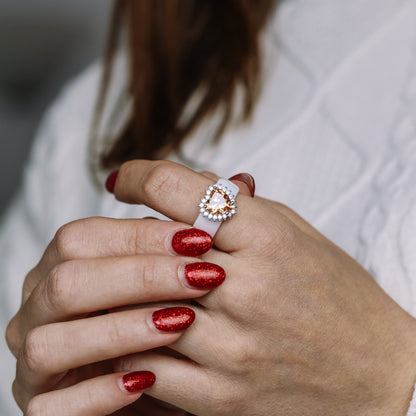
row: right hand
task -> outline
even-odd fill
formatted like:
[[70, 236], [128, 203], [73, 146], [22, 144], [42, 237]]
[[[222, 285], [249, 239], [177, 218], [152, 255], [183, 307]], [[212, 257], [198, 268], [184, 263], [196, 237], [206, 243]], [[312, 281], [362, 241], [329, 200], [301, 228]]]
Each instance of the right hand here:
[[[8, 325], [6, 336], [9, 348], [17, 359], [16, 377], [13, 386], [13, 393], [16, 401], [25, 414], [46, 416], [58, 414], [62, 416], [89, 415], [103, 416], [115, 412], [118, 416], [134, 414], [128, 406], [139, 398], [143, 392], [129, 393], [123, 389], [122, 377], [125, 373], [113, 374], [112, 359], [118, 357], [171, 344], [181, 336], [182, 332], [163, 332], [155, 328], [151, 313], [166, 306], [182, 306], [168, 301], [195, 298], [205, 295], [208, 291], [191, 288], [180, 272], [182, 264], [198, 262], [198, 259], [174, 255], [170, 242], [176, 231], [187, 228], [184, 224], [149, 219], [137, 220], [119, 220], [104, 218], [91, 218], [72, 222], [62, 227], [48, 247], [39, 263], [27, 276], [24, 283], [21, 308]], [[133, 407], [144, 415], [184, 415], [183, 411], [168, 410], [144, 395]], [[143, 305], [150, 302], [164, 302], [158, 305], [153, 304]]]

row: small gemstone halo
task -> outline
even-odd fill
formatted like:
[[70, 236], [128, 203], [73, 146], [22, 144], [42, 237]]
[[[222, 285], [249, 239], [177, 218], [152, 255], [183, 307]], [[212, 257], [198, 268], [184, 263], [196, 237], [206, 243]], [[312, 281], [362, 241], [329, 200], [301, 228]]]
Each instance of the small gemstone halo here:
[[209, 186], [199, 204], [200, 213], [205, 217], [213, 221], [217, 221], [221, 222], [226, 220], [236, 213], [236, 206], [235, 201], [232, 197], [231, 192], [225, 185], [213, 185]]

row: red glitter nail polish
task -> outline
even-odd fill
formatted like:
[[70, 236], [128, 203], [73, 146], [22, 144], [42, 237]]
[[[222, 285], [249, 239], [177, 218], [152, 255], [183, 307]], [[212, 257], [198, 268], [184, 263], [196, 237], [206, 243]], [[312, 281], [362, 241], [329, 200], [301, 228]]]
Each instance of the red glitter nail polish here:
[[107, 177], [105, 184], [105, 186], [108, 192], [113, 193], [114, 193], [115, 185], [119, 171], [118, 170], [113, 172]]
[[255, 182], [254, 177], [247, 173], [241, 173], [236, 175], [228, 179], [230, 180], [234, 180], [242, 182], [247, 186], [251, 195], [251, 197], [254, 197], [255, 191]]
[[224, 269], [217, 265], [212, 263], [204, 262], [195, 263], [187, 264], [184, 269], [185, 273], [185, 277], [189, 285], [193, 287], [198, 289], [207, 290], [212, 289], [222, 284], [226, 276]]
[[156, 377], [154, 373], [147, 371], [135, 371], [137, 372], [132, 372], [125, 375], [122, 377], [123, 384], [126, 390], [131, 393], [135, 393], [146, 389], [152, 386], [156, 382]]
[[193, 310], [189, 308], [185, 307], [172, 307], [164, 309], [153, 312], [152, 319], [156, 328], [159, 330], [166, 332], [178, 332], [182, 331], [186, 329], [193, 323], [195, 318], [195, 314]]
[[172, 240], [172, 247], [178, 254], [186, 256], [199, 256], [205, 253], [210, 250], [213, 244], [213, 240], [211, 236], [205, 231], [193, 228], [192, 228], [179, 231], [175, 234]]

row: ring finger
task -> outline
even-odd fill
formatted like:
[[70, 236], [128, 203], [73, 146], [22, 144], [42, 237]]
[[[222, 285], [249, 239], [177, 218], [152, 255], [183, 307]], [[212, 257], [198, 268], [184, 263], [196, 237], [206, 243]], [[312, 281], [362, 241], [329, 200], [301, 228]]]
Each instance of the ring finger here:
[[[151, 387], [155, 381], [155, 375], [147, 371], [137, 371], [129, 374], [118, 373], [102, 376], [81, 382], [73, 386], [67, 388], [46, 393], [36, 396], [29, 403], [26, 413], [32, 415], [53, 416], [57, 415], [64, 416], [83, 416], [87, 414], [90, 416], [103, 416], [108, 415], [136, 401], [142, 394], [143, 390]], [[22, 404], [22, 410], [26, 410], [24, 404]]]
[[195, 316], [191, 309], [182, 307], [164, 309], [152, 308], [132, 309], [100, 316], [73, 321], [42, 326], [31, 331], [26, 338], [18, 358], [15, 384], [22, 390], [32, 394], [37, 394], [54, 385], [60, 379], [59, 375], [70, 369], [132, 353], [147, 350], [172, 343], [180, 337], [182, 332], [192, 324]]
[[[138, 255], [124, 257], [101, 259], [83, 259], [64, 262], [54, 268], [47, 278], [40, 283], [14, 319], [14, 324], [22, 334], [37, 326], [68, 319], [83, 314], [129, 305], [151, 302], [197, 298], [207, 293], [207, 289], [211, 289], [222, 283], [225, 277], [225, 271], [215, 264], [202, 263], [199, 259], [184, 257], [163, 256], [155, 255]], [[189, 271], [192, 267], [199, 272], [200, 280], [192, 279]]]

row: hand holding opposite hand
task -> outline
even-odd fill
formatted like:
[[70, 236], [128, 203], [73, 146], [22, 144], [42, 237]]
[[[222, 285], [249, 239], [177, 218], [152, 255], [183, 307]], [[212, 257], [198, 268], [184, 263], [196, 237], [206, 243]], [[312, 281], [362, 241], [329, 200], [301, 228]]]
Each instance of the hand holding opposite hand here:
[[[290, 209], [276, 202], [241, 195], [237, 198], [239, 214], [222, 225], [215, 238], [215, 248], [202, 256], [203, 260], [222, 265], [228, 277], [222, 286], [198, 299], [199, 306], [193, 307], [197, 317], [194, 325], [170, 347], [188, 360], [145, 351], [121, 358], [116, 363], [116, 368], [125, 371], [146, 367], [158, 375], [158, 381], [147, 394], [201, 416], [307, 415], [314, 416], [351, 415], [380, 416], [405, 415], [410, 399], [416, 374], [416, 321], [389, 298], [363, 268]], [[212, 182], [202, 175], [170, 162], [133, 161], [123, 165], [118, 175], [114, 190], [117, 198], [128, 203], [145, 204], [176, 221], [192, 224], [198, 212], [195, 205], [204, 191]]]
[[[173, 251], [171, 243], [177, 232], [190, 227], [185, 224], [148, 219], [140, 220], [118, 220], [103, 218], [90, 218], [65, 225], [56, 234], [39, 263], [27, 276], [24, 284], [21, 308], [7, 328], [7, 340], [10, 348], [17, 359], [17, 370], [13, 388], [15, 399], [25, 414], [47, 416], [106, 415], [121, 409], [118, 415], [136, 414], [138, 408], [143, 415], [184, 415], [183, 411], [166, 410], [147, 396], [136, 402], [144, 389], [151, 387], [155, 380], [155, 374], [148, 371], [146, 364], [131, 374], [124, 372], [113, 373], [112, 360], [117, 357], [170, 344], [179, 339], [182, 334], [193, 322], [194, 313], [185, 300], [202, 296], [224, 281], [225, 275], [223, 268], [185, 255], [179, 256]], [[212, 238], [204, 234], [199, 240], [199, 253], [211, 248]], [[134, 409], [128, 406], [134, 402]]]

